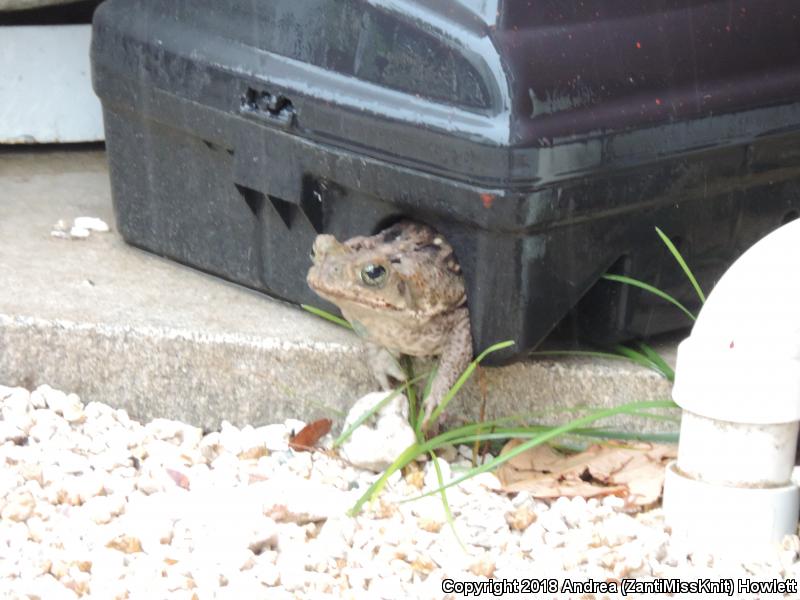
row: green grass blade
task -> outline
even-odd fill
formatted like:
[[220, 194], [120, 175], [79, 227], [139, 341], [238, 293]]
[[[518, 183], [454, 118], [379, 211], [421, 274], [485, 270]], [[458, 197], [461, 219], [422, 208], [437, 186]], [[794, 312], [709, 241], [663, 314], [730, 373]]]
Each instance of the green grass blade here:
[[[614, 440], [660, 442], [674, 443], [678, 442], [679, 432], [675, 431], [662, 433], [642, 434], [618, 431], [611, 431], [588, 428], [581, 428], [570, 431], [568, 435], [595, 440]], [[551, 425], [538, 430], [511, 432], [497, 432], [476, 434], [457, 439], [452, 442], [457, 445], [462, 444], [467, 445], [476, 441], [486, 441], [507, 440], [512, 438], [531, 439], [553, 428]]]
[[[420, 404], [417, 397], [416, 386], [410, 382], [420, 381], [415, 375], [413, 362], [410, 356], [401, 356], [399, 366], [406, 376], [406, 380], [404, 387], [408, 401], [409, 411], [409, 422], [414, 429], [414, 424], [419, 417]], [[416, 436], [418, 440], [422, 438], [417, 434]]]
[[641, 341], [639, 345], [643, 352], [640, 352], [624, 345], [618, 345], [614, 347], [615, 351], [628, 358], [634, 362], [657, 372], [670, 382], [674, 382], [674, 371], [658, 353]]
[[[481, 424], [471, 424], [459, 428], [457, 436], [448, 438], [447, 443], [454, 446], [470, 443], [476, 441], [486, 441], [503, 440], [513, 438], [531, 438], [553, 428], [553, 425], [532, 425], [524, 427], [498, 427], [491, 431], [481, 431]], [[599, 439], [612, 439], [654, 441], [677, 441], [678, 432], [656, 433], [635, 433], [624, 431], [612, 430], [596, 427], [575, 428], [568, 434], [572, 436]], [[649, 413], [645, 410], [637, 410], [634, 405], [627, 415], [671, 422], [678, 425], [681, 418]], [[679, 410], [678, 406], [671, 401], [664, 400], [661, 409]], [[652, 405], [646, 408], [652, 411]]]
[[666, 234], [659, 228], [655, 227], [657, 233], [663, 242], [667, 247], [684, 272], [694, 288], [698, 296], [702, 303], [705, 303], [706, 298], [695, 277], [678, 250]]
[[342, 318], [332, 314], [324, 310], [305, 304], [301, 304], [301, 307], [307, 311], [329, 321], [341, 326], [352, 330], [352, 326], [349, 322]]
[[423, 392], [422, 397], [425, 398], [429, 395], [434, 379], [438, 370], [438, 363], [432, 370], [428, 378]]
[[[502, 439], [503, 435], [507, 437], [512, 437], [518, 433], [532, 430], [541, 431], [548, 430], [553, 426], [547, 425], [512, 425], [515, 423], [528, 417], [537, 418], [555, 414], [564, 414], [599, 410], [599, 407], [581, 405], [581, 406], [535, 411], [525, 415], [516, 415], [488, 420], [477, 423], [467, 423], [441, 433], [431, 440], [441, 445], [458, 444], [461, 436], [473, 436], [488, 429], [493, 429], [491, 435], [488, 439]], [[669, 409], [678, 409], [677, 405], [671, 400], [661, 400], [660, 408]], [[643, 411], [641, 417], [648, 418], [657, 416]], [[588, 436], [592, 430], [576, 430], [580, 436], [585, 431]], [[649, 404], [644, 408], [649, 409], [654, 407]], [[632, 409], [629, 414], [634, 414], [636, 409]], [[470, 437], [470, 441], [474, 441], [475, 437]]]
[[619, 344], [614, 346], [614, 350], [622, 356], [642, 366], [653, 369], [653, 365], [652, 361], [643, 354], [633, 349], [623, 345]]
[[[569, 434], [578, 436], [602, 440], [611, 440], [640, 441], [664, 443], [677, 443], [679, 435], [678, 431], [655, 433], [634, 433], [622, 431], [587, 428], [585, 429], [574, 430]], [[637, 415], [637, 413], [628, 413], [631, 415]]]
[[651, 285], [636, 279], [621, 275], [606, 273], [601, 278], [622, 283], [643, 289], [673, 304], [687, 315], [691, 320], [696, 320], [696, 316], [691, 312], [682, 304], [672, 296]]
[[[423, 428], [424, 410], [419, 410], [410, 412], [410, 423], [415, 432], [415, 434], [418, 440], [422, 440], [425, 438]], [[435, 376], [438, 371], [438, 364], [434, 366], [434, 367], [429, 376], [421, 397], [426, 399], [430, 392]]]
[[436, 472], [437, 479], [441, 493], [441, 498], [447, 522], [455, 538], [461, 547], [465, 552], [467, 551], [465, 546], [458, 535], [455, 525], [454, 519], [447, 497], [442, 472], [438, 460], [438, 458], [432, 450], [429, 454]]
[[383, 488], [391, 475], [404, 467], [423, 452], [429, 452], [435, 448], [428, 443], [422, 444], [416, 442], [404, 450], [399, 456], [384, 472], [376, 481], [372, 483], [362, 496], [358, 499], [354, 506], [348, 511], [348, 515], [353, 516], [357, 515], [361, 510], [364, 504], [379, 493]]
[[679, 426], [681, 421], [679, 416], [660, 415], [654, 414], [636, 413], [632, 413], [631, 416], [635, 416], [644, 418], [656, 421], [668, 422]]
[[657, 368], [670, 382], [674, 382], [675, 375], [674, 370], [664, 359], [660, 354], [647, 344], [643, 342], [639, 342], [639, 346], [646, 357], [655, 364]]
[[623, 356], [635, 363], [664, 375], [664, 374], [654, 362], [644, 354], [626, 346], [622, 345], [614, 345], [614, 350]]

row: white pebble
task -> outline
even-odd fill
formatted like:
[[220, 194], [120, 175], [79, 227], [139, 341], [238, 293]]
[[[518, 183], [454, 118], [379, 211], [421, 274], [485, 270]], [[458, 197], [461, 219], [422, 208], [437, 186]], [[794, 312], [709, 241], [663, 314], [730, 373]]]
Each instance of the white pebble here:
[[540, 523], [532, 523], [522, 534], [519, 541], [519, 546], [522, 551], [528, 552], [532, 552], [541, 547], [544, 543], [544, 537], [545, 531]]
[[32, 580], [28, 586], [28, 593], [29, 597], [51, 600], [76, 600], [79, 596], [75, 592], [69, 589], [49, 574], [45, 574]]
[[276, 586], [280, 579], [280, 570], [275, 564], [259, 564], [255, 570], [256, 576], [261, 583], [269, 587]]
[[92, 471], [92, 467], [88, 458], [68, 450], [60, 450], [53, 457], [54, 464], [57, 465], [62, 473], [71, 474], [77, 474]]
[[276, 547], [278, 543], [279, 530], [274, 520], [266, 516], [262, 517], [255, 517], [253, 521], [249, 523], [248, 549], [256, 554], [260, 554], [268, 550]]
[[268, 450], [274, 452], [279, 452], [288, 450], [289, 431], [285, 425], [281, 424], [274, 424], [257, 427], [254, 432], [257, 438], [264, 446]]
[[0, 444], [10, 441], [11, 442], [18, 445], [22, 444], [27, 439], [27, 433], [16, 424], [7, 420], [0, 421]]
[[199, 445], [199, 449], [202, 456], [209, 462], [211, 462], [215, 460], [223, 450], [220, 432], [210, 432], [203, 437]]
[[69, 231], [69, 236], [74, 239], [85, 239], [89, 237], [91, 232], [87, 229], [82, 227], [72, 226]]
[[[448, 462], [441, 458], [437, 458], [435, 462], [431, 461], [425, 466], [424, 487], [423, 491], [428, 492], [438, 490], [443, 485], [447, 484], [453, 479], [451, 469]], [[452, 492], [448, 488], [448, 493]]]
[[[377, 472], [384, 470], [407, 448], [416, 441], [414, 432], [408, 421], [408, 400], [404, 395], [398, 394], [379, 410], [358, 426], [341, 446], [342, 455], [354, 465]], [[343, 426], [343, 431], [347, 430], [360, 419], [387, 397], [387, 391], [367, 394], [355, 402], [348, 413]]]
[[30, 401], [32, 409], [43, 409], [47, 408], [46, 394], [53, 389], [47, 385], [41, 385], [31, 392], [30, 397]]
[[240, 432], [240, 448], [238, 456], [243, 459], [256, 459], [266, 455], [268, 451], [261, 437], [251, 425], [245, 425]]
[[605, 506], [617, 510], [622, 508], [625, 506], [625, 502], [622, 498], [612, 495], [608, 495], [603, 498], [602, 503]]
[[556, 509], [552, 508], [540, 514], [538, 522], [546, 531], [559, 534], [564, 533], [568, 530], [567, 526], [562, 517]]
[[78, 475], [66, 475], [58, 482], [53, 485], [57, 492], [57, 497], [60, 502], [75, 506], [81, 505], [90, 499], [100, 494], [104, 491], [104, 485], [103, 478], [98, 472], [89, 472]]
[[190, 426], [175, 420], [160, 418], [153, 420], [145, 426], [145, 431], [157, 439], [165, 441], [175, 445], [184, 446], [191, 448], [197, 446], [202, 438], [202, 430], [196, 427]]
[[30, 392], [24, 388], [0, 386], [0, 404], [2, 407], [2, 413], [3, 419], [7, 420], [14, 416], [25, 415], [32, 409], [30, 396]]
[[35, 500], [33, 496], [30, 492], [25, 491], [23, 492], [16, 492], [11, 494], [7, 497], [5, 506], [0, 514], [3, 520], [7, 520], [21, 522], [29, 518], [33, 513], [35, 504]]
[[[83, 407], [78, 397], [42, 385], [30, 394], [21, 388], [1, 388], [0, 461], [0, 598], [90, 598], [293, 598], [441, 597], [441, 579], [474, 580], [520, 576], [586, 579], [676, 577], [687, 579], [717, 576], [766, 579], [800, 577], [800, 538], [788, 535], [775, 559], [743, 564], [690, 552], [671, 542], [660, 508], [630, 516], [621, 498], [540, 501], [523, 492], [512, 497], [496, 490], [496, 476], [490, 472], [446, 490], [460, 544], [449, 527], [440, 496], [403, 502], [440, 484], [429, 458], [402, 473], [395, 472], [382, 491], [355, 517], [346, 513], [379, 475], [356, 467], [327, 452], [296, 452], [287, 448], [288, 434], [304, 426], [298, 421], [257, 427], [223, 424], [222, 431], [202, 436], [196, 427], [160, 418], [145, 426], [105, 404], [93, 402]], [[471, 448], [461, 447], [439, 463], [444, 481], [459, 476]]]
[[119, 515], [125, 510], [126, 498], [120, 494], [106, 496], [106, 495], [90, 497], [83, 506], [89, 518], [94, 522], [98, 524], [104, 524], [108, 523], [115, 517]]
[[21, 485], [24, 480], [21, 474], [12, 469], [2, 468], [0, 471], [0, 499], [6, 496], [16, 488]]
[[86, 230], [100, 232], [108, 232], [109, 228], [108, 224], [100, 218], [83, 216], [75, 218], [73, 223], [73, 227], [81, 228]]
[[242, 448], [242, 441], [240, 437], [240, 430], [227, 421], [223, 421], [221, 424], [221, 428], [218, 439], [219, 440], [219, 444], [223, 450], [235, 456], [241, 452]]

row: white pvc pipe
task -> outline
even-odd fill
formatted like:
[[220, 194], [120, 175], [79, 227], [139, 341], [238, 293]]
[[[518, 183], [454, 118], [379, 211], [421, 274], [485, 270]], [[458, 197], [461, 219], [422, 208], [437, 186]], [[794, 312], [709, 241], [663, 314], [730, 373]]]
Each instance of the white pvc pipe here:
[[664, 492], [664, 512], [674, 536], [692, 548], [720, 555], [763, 556], [774, 548], [784, 535], [797, 531], [800, 490], [791, 480], [800, 422], [800, 220], [791, 222], [765, 237], [741, 256], [722, 277], [706, 301], [690, 336], [679, 345], [673, 398], [683, 411], [678, 459], [667, 467]]
[[671, 526], [673, 541], [682, 546], [689, 552], [709, 553], [713, 555], [746, 559], [765, 559], [775, 556], [780, 541], [786, 534], [795, 533], [798, 520], [798, 488], [792, 484], [774, 488], [754, 488], [717, 485], [683, 475], [673, 461], [667, 467], [664, 488], [664, 510], [667, 523]]
[[745, 487], [772, 487], [784, 485], [790, 480], [795, 458], [795, 443], [798, 433], [798, 422], [771, 424], [757, 424], [737, 423], [705, 417], [684, 410], [682, 417], [680, 443], [677, 462], [682, 472], [691, 477], [715, 484]]

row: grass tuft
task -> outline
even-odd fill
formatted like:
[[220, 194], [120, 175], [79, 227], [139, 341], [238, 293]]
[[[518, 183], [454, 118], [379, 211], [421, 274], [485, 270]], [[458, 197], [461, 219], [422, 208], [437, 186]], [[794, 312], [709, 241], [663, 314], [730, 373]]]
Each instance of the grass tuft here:
[[[528, 437], [527, 441], [509, 452], [483, 464], [474, 467], [461, 476], [447, 483], [441, 484], [439, 488], [404, 501], [411, 501], [426, 497], [458, 484], [476, 475], [493, 469], [517, 455], [535, 446], [565, 434], [582, 435], [591, 438], [607, 438], [621, 432], [586, 429], [586, 426], [599, 420], [621, 414], [641, 415], [642, 411], [676, 408], [675, 404], [670, 400], [627, 403], [617, 407], [596, 409], [584, 416], [574, 419], [563, 425], [551, 427], [512, 429], [499, 428], [492, 432], [485, 432], [488, 422], [469, 424], [443, 433], [428, 440], [419, 440], [407, 448], [366, 491], [349, 511], [351, 515], [358, 514], [367, 502], [378, 496], [393, 473], [403, 468], [421, 454], [428, 454], [445, 446], [452, 445], [467, 444], [476, 440], [499, 440], [514, 437]], [[642, 436], [634, 436], [633, 439], [642, 439]], [[630, 440], [632, 434], [627, 434]]]

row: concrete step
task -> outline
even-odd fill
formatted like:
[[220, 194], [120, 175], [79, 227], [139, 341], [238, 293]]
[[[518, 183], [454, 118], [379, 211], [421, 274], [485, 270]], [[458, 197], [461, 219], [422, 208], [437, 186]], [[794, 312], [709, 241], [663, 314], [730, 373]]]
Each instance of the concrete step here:
[[[275, 422], [288, 418], [340, 418], [355, 399], [375, 388], [366, 367], [360, 342], [353, 334], [290, 305], [128, 246], [114, 229], [108, 174], [103, 150], [82, 148], [0, 151], [0, 383], [30, 387], [43, 383], [79, 394], [84, 401], [100, 400], [125, 409], [142, 421], [158, 416], [179, 419], [213, 430], [224, 418], [237, 425]], [[569, 408], [586, 405], [608, 407], [631, 401], [669, 398], [670, 384], [656, 373], [622, 360], [560, 358], [531, 360], [506, 367], [480, 369], [481, 386], [473, 379], [447, 410], [451, 419], [478, 418], [484, 388], [486, 418]], [[86, 239], [64, 239], [51, 236], [52, 225], [60, 220], [70, 223], [77, 216], [99, 217], [113, 227], [110, 233], [93, 233]], [[675, 424], [626, 418], [612, 424], [632, 430], [675, 430]], [[539, 421], [564, 422], [567, 417], [558, 411]], [[659, 348], [674, 363], [674, 341]]]

